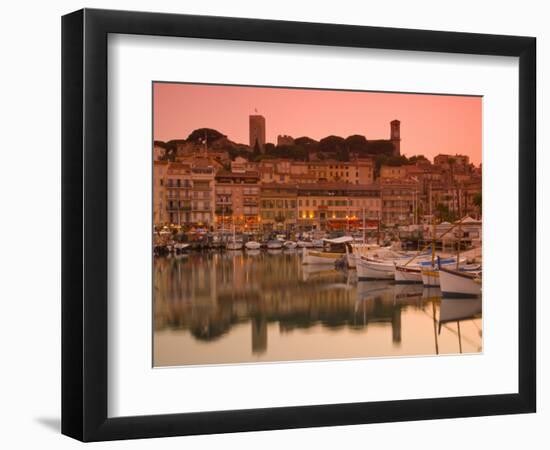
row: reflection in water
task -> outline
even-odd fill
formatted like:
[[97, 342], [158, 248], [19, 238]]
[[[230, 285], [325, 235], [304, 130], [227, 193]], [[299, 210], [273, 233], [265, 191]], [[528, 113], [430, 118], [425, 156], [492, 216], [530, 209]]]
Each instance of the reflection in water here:
[[155, 366], [348, 358], [377, 356], [420, 355], [447, 353], [472, 353], [481, 351], [481, 299], [467, 300], [441, 299], [439, 289], [425, 289], [420, 285], [397, 285], [383, 281], [357, 282], [354, 272], [344, 272], [326, 267], [302, 266], [299, 251], [279, 250], [268, 252], [260, 251], [213, 253], [194, 253], [180, 257], [154, 258], [154, 358]]

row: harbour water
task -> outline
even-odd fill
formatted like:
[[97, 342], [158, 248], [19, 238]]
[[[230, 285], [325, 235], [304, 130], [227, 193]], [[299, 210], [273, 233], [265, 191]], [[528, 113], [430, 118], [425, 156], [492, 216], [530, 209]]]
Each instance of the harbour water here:
[[476, 353], [482, 352], [482, 336], [481, 299], [442, 299], [438, 288], [425, 288], [421, 285], [399, 285], [384, 281], [358, 281], [354, 270], [338, 270], [330, 266], [302, 266], [300, 250], [219, 251], [207, 251], [154, 258], [154, 366], [168, 366], [290, 361]]

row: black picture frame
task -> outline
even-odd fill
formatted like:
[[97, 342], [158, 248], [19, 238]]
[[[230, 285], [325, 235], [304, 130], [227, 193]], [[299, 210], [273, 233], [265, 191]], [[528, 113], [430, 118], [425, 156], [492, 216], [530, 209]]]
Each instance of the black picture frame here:
[[[536, 55], [536, 38], [525, 37], [264, 20], [85, 9], [62, 17], [62, 433], [83, 441], [93, 441], [308, 427], [464, 417], [536, 412]], [[107, 270], [108, 266], [107, 227], [107, 38], [109, 33], [248, 41], [489, 55], [515, 56], [519, 58], [519, 288], [518, 292], [519, 362], [519, 392], [493, 395], [322, 405], [109, 418], [107, 414], [108, 383], [107, 376]]]

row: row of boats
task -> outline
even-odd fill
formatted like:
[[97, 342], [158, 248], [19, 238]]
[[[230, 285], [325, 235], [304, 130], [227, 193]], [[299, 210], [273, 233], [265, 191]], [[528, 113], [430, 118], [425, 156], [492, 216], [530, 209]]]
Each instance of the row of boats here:
[[418, 252], [406, 252], [387, 247], [361, 242], [355, 242], [351, 236], [344, 236], [334, 239], [324, 239], [325, 247], [321, 250], [304, 248], [302, 252], [302, 264], [309, 265], [337, 265], [342, 262], [350, 269], [356, 269], [358, 280], [392, 280], [400, 284], [422, 284], [426, 287], [440, 287], [443, 297], [475, 297], [481, 295], [481, 285], [482, 273], [481, 264], [475, 263], [468, 263], [468, 259], [464, 254], [462, 258], [458, 255], [454, 256], [436, 257], [434, 251]]

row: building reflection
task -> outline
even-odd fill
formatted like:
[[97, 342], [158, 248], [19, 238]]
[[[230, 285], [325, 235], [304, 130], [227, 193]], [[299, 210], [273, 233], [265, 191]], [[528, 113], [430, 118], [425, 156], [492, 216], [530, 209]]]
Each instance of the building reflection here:
[[260, 355], [266, 352], [268, 347], [268, 328], [275, 326], [281, 334], [318, 326], [331, 330], [346, 329], [352, 332], [364, 330], [375, 323], [387, 327], [394, 345], [400, 345], [402, 338], [402, 311], [408, 308], [425, 309], [428, 302], [440, 300], [424, 296], [421, 286], [398, 286], [385, 282], [356, 282], [349, 274], [331, 269], [302, 266], [299, 252], [284, 252], [274, 255], [262, 252], [249, 255], [245, 252], [226, 252], [222, 253], [194, 253], [181, 257], [156, 258], [154, 262], [154, 324], [157, 331], [168, 329], [189, 331], [195, 339], [202, 341], [214, 341], [225, 335], [236, 325], [247, 323], [251, 325], [251, 348], [253, 354]]

